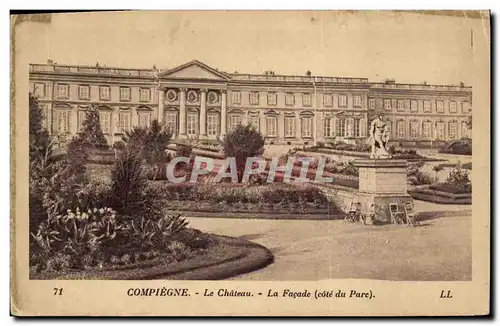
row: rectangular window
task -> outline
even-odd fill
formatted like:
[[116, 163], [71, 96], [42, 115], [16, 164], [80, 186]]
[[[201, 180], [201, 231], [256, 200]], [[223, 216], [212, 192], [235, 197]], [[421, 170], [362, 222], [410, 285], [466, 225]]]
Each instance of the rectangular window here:
[[142, 102], [146, 102], [150, 101], [150, 89], [148, 88], [140, 88], [139, 91], [139, 101]]
[[285, 105], [290, 106], [294, 105], [295, 103], [295, 98], [293, 93], [286, 93], [285, 96]]
[[118, 119], [118, 131], [119, 133], [123, 133], [128, 130], [130, 129], [130, 124], [131, 122], [130, 115], [131, 117], [130, 112], [129, 112], [121, 111], [123, 112], [119, 112]]
[[410, 137], [413, 138], [418, 138], [419, 136], [419, 122], [417, 121], [411, 121], [410, 124]]
[[219, 118], [218, 114], [208, 114], [207, 119], [207, 134], [210, 136], [216, 136], [218, 133], [218, 118]]
[[259, 93], [257, 92], [250, 92], [249, 95], [249, 100], [250, 104], [255, 105], [259, 104]]
[[277, 94], [275, 93], [268, 93], [267, 97], [267, 101], [268, 105], [277, 105]]
[[192, 113], [187, 113], [187, 135], [196, 135], [198, 132], [198, 113], [190, 112]]
[[70, 131], [70, 117], [71, 111], [67, 110], [56, 110], [55, 113], [55, 128], [57, 132], [62, 133], [69, 133]]
[[470, 102], [462, 102], [462, 111], [461, 109], [462, 114], [469, 114], [470, 112]]
[[375, 99], [369, 99], [369, 110], [375, 110]]
[[405, 137], [405, 121], [398, 121], [397, 124], [397, 135], [399, 139], [404, 139]]
[[338, 96], [339, 102], [339, 107], [347, 107], [347, 95], [340, 95]]
[[324, 106], [331, 107], [333, 106], [333, 95], [331, 94], [324, 94], [323, 96], [323, 100]]
[[405, 110], [404, 101], [405, 100], [398, 100], [397, 105], [397, 110], [399, 111], [403, 111]]
[[411, 102], [410, 100], [406, 100], [404, 101], [405, 111], [410, 111], [411, 109]]
[[469, 129], [467, 124], [468, 123], [464, 121], [462, 122], [461, 123], [461, 137], [464, 138], [468, 138], [468, 133]]
[[106, 101], [110, 100], [110, 87], [108, 86], [100, 86], [99, 89], [99, 96], [100, 100], [102, 100]]
[[307, 93], [306, 93], [304, 94], [303, 95], [303, 99], [302, 97], [303, 102], [303, 106], [311, 106], [312, 104], [312, 98], [311, 94]]
[[423, 102], [424, 110], [424, 112], [431, 112], [432, 110], [431, 101], [427, 100]]
[[120, 87], [120, 101], [130, 101], [131, 99], [131, 91], [129, 87]]
[[241, 102], [241, 93], [237, 91], [232, 91], [232, 103], [235, 104], [240, 104]]
[[389, 99], [384, 99], [384, 109], [387, 110], [392, 110], [391, 100]]
[[139, 126], [142, 127], [149, 127], [151, 122], [151, 113], [149, 112], [142, 112], [138, 114], [139, 120]]
[[102, 130], [104, 134], [110, 134], [111, 132], [111, 112], [100, 112], [100, 123]]
[[449, 104], [449, 112], [452, 113], [457, 113], [457, 103], [454, 101], [450, 101]]
[[78, 88], [78, 93], [79, 99], [86, 100], [90, 99], [90, 86], [88, 85], [79, 85]]
[[258, 132], [260, 129], [260, 120], [259, 116], [255, 115], [250, 115], [248, 118], [249, 124], [252, 125]]
[[278, 136], [277, 135], [277, 117], [273, 116], [268, 116], [267, 118], [266, 116], [267, 132], [267, 136], [274, 137]]
[[442, 101], [437, 101], [436, 104], [436, 109], [438, 113], [444, 113], [444, 102]]
[[68, 99], [69, 97], [69, 85], [62, 84], [58, 84], [57, 87], [57, 98], [60, 99]]
[[34, 90], [33, 92], [36, 97], [41, 98], [45, 98], [45, 93], [46, 95], [45, 88], [45, 84], [43, 83], [35, 83], [34, 86]]
[[445, 123], [443, 122], [437, 122], [436, 125], [436, 138], [442, 140], [444, 140], [445, 137], [443, 136], [445, 135], [444, 131], [445, 127]]
[[423, 138], [426, 139], [430, 139], [432, 138], [431, 125], [432, 123], [429, 121], [424, 121], [422, 124], [422, 128]]
[[295, 137], [295, 117], [285, 117], [285, 137]]
[[341, 137], [345, 137], [346, 135], [346, 119], [342, 118], [338, 118], [340, 119], [337, 119], [337, 124], [336, 128], [337, 132], [337, 136]]
[[450, 121], [449, 123], [448, 121], [448, 135], [450, 139], [456, 139], [457, 137], [457, 123], [455, 122]]
[[304, 117], [301, 119], [302, 129], [302, 137], [303, 137], [307, 138], [312, 137], [312, 117]]
[[413, 112], [418, 112], [418, 101], [416, 100], [411, 100], [410, 110]]
[[360, 128], [360, 124], [361, 120], [359, 119], [354, 119], [354, 137], [358, 137], [362, 136], [360, 134], [361, 129]]
[[324, 137], [332, 137], [332, 130], [331, 126], [332, 118], [325, 118], [324, 121], [323, 129]]
[[230, 125], [230, 129], [233, 130], [237, 127], [236, 126], [241, 124], [242, 122], [242, 117], [239, 115], [231, 115], [229, 121]]
[[78, 113], [77, 120], [78, 128], [78, 132], [81, 132], [83, 127], [83, 122], [85, 121], [86, 117], [86, 111], [84, 110], [79, 110]]
[[176, 134], [177, 132], [177, 112], [173, 111], [169, 111], [165, 112], [165, 123], [168, 127], [172, 133], [172, 134]]
[[359, 95], [354, 95], [353, 98], [353, 106], [356, 107], [361, 107], [362, 105], [362, 97]]

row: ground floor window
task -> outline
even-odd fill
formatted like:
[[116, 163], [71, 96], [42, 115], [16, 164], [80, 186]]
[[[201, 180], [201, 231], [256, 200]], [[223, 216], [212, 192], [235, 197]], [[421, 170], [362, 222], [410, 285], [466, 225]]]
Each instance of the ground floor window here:
[[255, 115], [250, 115], [249, 118], [249, 124], [255, 128], [258, 132], [260, 129], [260, 120], [259, 116]]
[[336, 128], [337, 132], [337, 136], [341, 137], [345, 137], [346, 135], [346, 119], [342, 118], [338, 118], [340, 119], [337, 119], [337, 124]]
[[436, 125], [436, 138], [439, 139], [443, 140], [445, 138], [444, 135], [445, 135], [444, 131], [445, 127], [445, 123], [443, 122], [437, 122]]
[[462, 122], [461, 123], [461, 136], [462, 138], [466, 138], [468, 137], [468, 133], [469, 129], [467, 124], [468, 123], [464, 121]]
[[404, 139], [406, 135], [405, 134], [406, 130], [405, 129], [405, 121], [398, 121], [396, 126], [397, 130], [397, 137], [401, 139]]
[[119, 133], [123, 133], [128, 130], [130, 129], [130, 123], [131, 121], [130, 116], [130, 112], [119, 112], [118, 131]]
[[302, 131], [302, 137], [312, 137], [312, 117], [304, 117], [301, 119]]
[[142, 127], [149, 127], [151, 122], [151, 113], [149, 112], [143, 112], [139, 113], [139, 126]]
[[166, 112], [165, 115], [165, 123], [172, 133], [172, 134], [176, 134], [177, 132], [177, 112], [173, 111], [169, 112]]
[[417, 121], [411, 121], [410, 124], [410, 137], [413, 138], [418, 138], [419, 136], [419, 122]]
[[237, 127], [236, 126], [241, 124], [242, 122], [242, 117], [239, 115], [231, 115], [229, 121], [230, 125], [230, 129], [233, 130]]
[[451, 120], [448, 124], [448, 135], [450, 139], [456, 139], [457, 137], [457, 123], [455, 122], [451, 122]]
[[354, 135], [355, 137], [359, 137], [362, 135], [360, 134], [361, 128], [361, 119], [354, 119]]
[[422, 130], [423, 138], [426, 139], [430, 139], [432, 138], [431, 127], [431, 122], [429, 121], [424, 121], [422, 124]]
[[55, 113], [55, 130], [60, 133], [69, 133], [70, 131], [70, 115], [71, 111], [67, 110], [56, 110]]
[[268, 116], [267, 118], [266, 116], [267, 131], [267, 135], [271, 137], [276, 137], [277, 135], [277, 117], [273, 116]]
[[82, 132], [83, 126], [83, 122], [85, 121], [86, 117], [86, 110], [80, 110], [79, 109], [77, 118], [78, 128], [78, 132]]
[[295, 117], [285, 117], [285, 137], [295, 137]]
[[219, 118], [218, 114], [208, 114], [207, 119], [207, 134], [210, 136], [214, 136], [218, 134], [218, 130]]
[[324, 121], [323, 131], [324, 133], [324, 137], [332, 137], [332, 131], [331, 126], [332, 118], [325, 118]]
[[110, 134], [111, 132], [111, 112], [100, 112], [100, 122], [101, 128], [104, 134]]
[[198, 130], [198, 113], [193, 113], [188, 113], [187, 116], [187, 135], [196, 135]]

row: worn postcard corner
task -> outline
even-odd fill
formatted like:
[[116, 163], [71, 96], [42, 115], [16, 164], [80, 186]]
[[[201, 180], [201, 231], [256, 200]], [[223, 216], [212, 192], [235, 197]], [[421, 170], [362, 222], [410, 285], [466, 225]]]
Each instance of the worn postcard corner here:
[[140, 11], [18, 15], [11, 18], [12, 52], [11, 189], [11, 314], [19, 316], [464, 316], [489, 314], [490, 272], [490, 13], [486, 11]]

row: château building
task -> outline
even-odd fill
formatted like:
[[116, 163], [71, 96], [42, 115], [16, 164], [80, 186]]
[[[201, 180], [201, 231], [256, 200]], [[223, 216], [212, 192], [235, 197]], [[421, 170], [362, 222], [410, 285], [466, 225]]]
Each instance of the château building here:
[[91, 103], [99, 106], [102, 129], [109, 143], [119, 140], [124, 131], [134, 126], [147, 126], [154, 118], [167, 123], [172, 129], [176, 139], [192, 138], [214, 140], [224, 135], [236, 125], [251, 123], [265, 135], [268, 143], [301, 145], [341, 140], [351, 142], [367, 138], [369, 123], [382, 111], [391, 129], [391, 140], [401, 142], [420, 142], [457, 139], [470, 136], [467, 120], [471, 114], [472, 88], [462, 85], [401, 84], [390, 80], [383, 83], [374, 83], [365, 78], [326, 77], [313, 75], [309, 72], [303, 76], [280, 75], [269, 72], [260, 75], [222, 72], [195, 60], [169, 70], [161, 71], [157, 69], [130, 69], [95, 66], [73, 66], [51, 63], [30, 65], [30, 91], [37, 96], [46, 114], [45, 123], [50, 132], [70, 136], [78, 134], [85, 116], [85, 110]]

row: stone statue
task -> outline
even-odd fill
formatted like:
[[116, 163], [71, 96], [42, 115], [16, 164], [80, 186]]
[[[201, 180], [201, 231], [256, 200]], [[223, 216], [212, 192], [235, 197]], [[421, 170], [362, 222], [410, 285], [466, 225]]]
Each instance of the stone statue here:
[[388, 153], [387, 146], [389, 138], [389, 130], [387, 125], [383, 118], [383, 113], [379, 113], [377, 118], [373, 120], [370, 126], [370, 132], [371, 153], [370, 158], [372, 159], [391, 158], [391, 155]]

